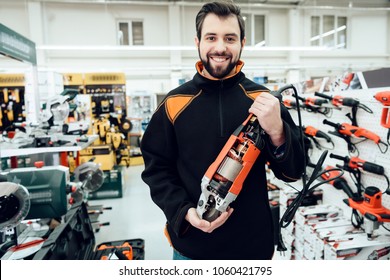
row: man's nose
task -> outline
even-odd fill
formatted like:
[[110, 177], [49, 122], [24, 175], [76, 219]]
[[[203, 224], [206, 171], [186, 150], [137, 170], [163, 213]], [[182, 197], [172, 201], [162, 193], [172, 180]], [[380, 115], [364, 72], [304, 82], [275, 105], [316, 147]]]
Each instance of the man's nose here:
[[226, 50], [226, 42], [222, 39], [218, 40], [217, 41], [215, 47], [215, 51], [220, 52], [225, 52]]

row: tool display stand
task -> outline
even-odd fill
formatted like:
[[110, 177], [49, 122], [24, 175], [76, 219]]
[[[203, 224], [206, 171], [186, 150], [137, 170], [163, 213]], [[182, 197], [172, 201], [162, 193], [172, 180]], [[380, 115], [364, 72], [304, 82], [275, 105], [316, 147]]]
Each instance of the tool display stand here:
[[[131, 245], [132, 255], [132, 259], [136, 259], [139, 260], [144, 259], [144, 241], [141, 239], [125, 240], [105, 243], [109, 250], [102, 251], [101, 248], [102, 244], [99, 244], [95, 252], [95, 238], [93, 229], [90, 220], [86, 204], [84, 202], [80, 202], [72, 206], [72, 207], [64, 217], [64, 222], [56, 227], [42, 246], [42, 248], [34, 255], [33, 260], [80, 260], [113, 259], [121, 259], [119, 258], [109, 258], [110, 254], [113, 255], [115, 251], [123, 249], [124, 245], [122, 244]], [[102, 255], [108, 256], [103, 258]]]

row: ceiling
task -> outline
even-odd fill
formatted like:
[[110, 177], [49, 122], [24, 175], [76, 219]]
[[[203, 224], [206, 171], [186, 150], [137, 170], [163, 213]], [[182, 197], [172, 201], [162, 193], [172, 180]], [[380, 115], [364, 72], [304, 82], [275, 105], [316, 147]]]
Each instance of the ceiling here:
[[[243, 5], [257, 5], [288, 6], [309, 7], [320, 6], [360, 8], [362, 7], [373, 8], [390, 8], [390, 0], [234, 0], [234, 2]], [[150, 4], [155, 4], [174, 3], [186, 5], [192, 4], [195, 5], [212, 1], [213, 0], [203, 0], [199, 1], [191, 0], [15, 0], [13, 1], [26, 2], [51, 2], [74, 3], [89, 3], [112, 4], [143, 4], [141, 3]]]

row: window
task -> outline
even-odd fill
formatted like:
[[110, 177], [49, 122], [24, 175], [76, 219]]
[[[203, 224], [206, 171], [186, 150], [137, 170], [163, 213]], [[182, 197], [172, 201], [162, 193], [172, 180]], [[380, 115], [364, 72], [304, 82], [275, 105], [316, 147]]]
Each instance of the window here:
[[346, 38], [347, 26], [347, 17], [342, 17], [330, 15], [324, 15], [320, 16], [311, 16], [311, 35], [310, 42], [311, 46], [321, 46], [332, 47], [341, 49], [341, 48], [345, 49], [347, 46]]
[[143, 23], [143, 21], [119, 21], [118, 24], [118, 44], [121, 45], [144, 45]]
[[260, 15], [248, 14], [243, 13], [243, 17], [245, 21], [245, 23], [246, 45], [251, 46], [263, 46], [266, 44], [265, 35], [265, 17], [264, 15]]

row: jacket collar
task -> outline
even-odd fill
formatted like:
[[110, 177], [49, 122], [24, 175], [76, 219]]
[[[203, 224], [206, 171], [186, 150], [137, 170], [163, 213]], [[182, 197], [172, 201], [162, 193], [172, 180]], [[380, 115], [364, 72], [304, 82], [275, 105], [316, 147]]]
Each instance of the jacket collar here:
[[197, 85], [203, 89], [208, 88], [213, 88], [217, 87], [220, 88], [223, 84], [223, 87], [229, 87], [240, 82], [245, 76], [243, 72], [241, 72], [242, 67], [244, 66], [244, 62], [240, 60], [237, 63], [236, 68], [236, 72], [233, 74], [222, 79], [218, 79], [205, 77], [202, 73], [204, 67], [201, 61], [196, 62], [196, 68], [197, 72], [194, 77], [194, 81]]

